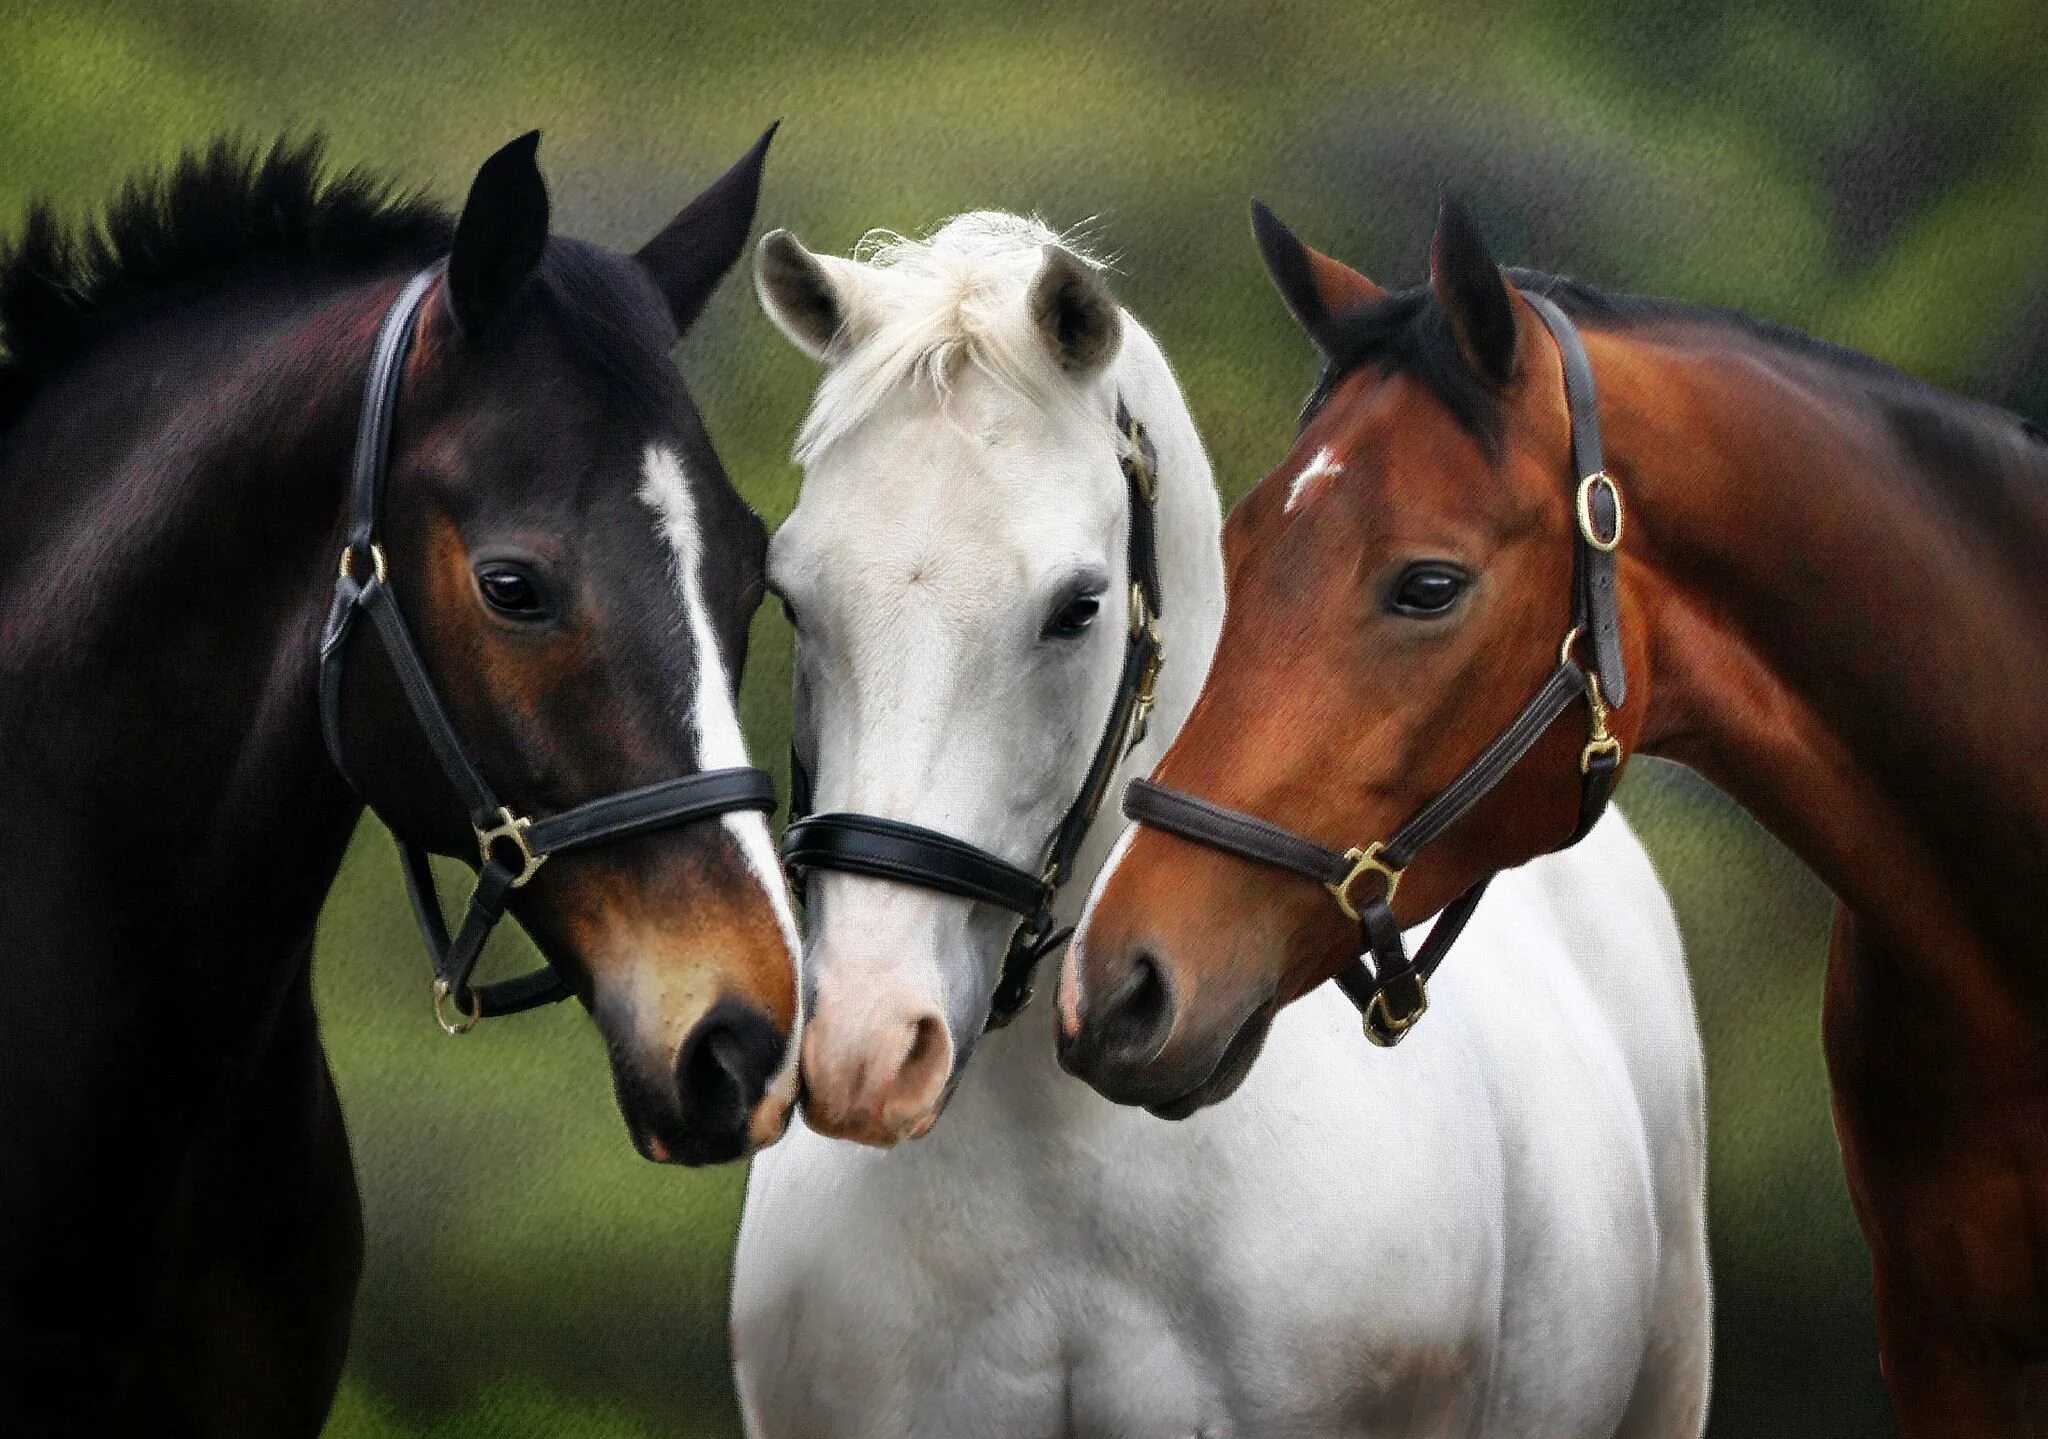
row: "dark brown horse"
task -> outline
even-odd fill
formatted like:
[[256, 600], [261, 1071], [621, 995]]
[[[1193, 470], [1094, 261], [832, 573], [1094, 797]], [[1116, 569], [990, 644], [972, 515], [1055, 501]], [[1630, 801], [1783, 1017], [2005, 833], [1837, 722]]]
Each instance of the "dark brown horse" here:
[[[762, 592], [764, 528], [730, 486], [668, 353], [745, 243], [767, 138], [635, 256], [548, 235], [548, 200], [527, 135], [483, 165], [459, 219], [356, 176], [322, 179], [316, 146], [213, 150], [126, 190], [94, 232], [72, 239], [38, 209], [0, 271], [0, 781], [0, 1428], [10, 1433], [315, 1434], [341, 1368], [362, 1237], [348, 1144], [310, 1000], [314, 921], [364, 807], [323, 746], [316, 691], [320, 639], [348, 520], [351, 456], [378, 326], [409, 278], [439, 261], [399, 383], [377, 558], [465, 748], [493, 790], [543, 818], [621, 790], [741, 762], [732, 705], [750, 617]], [[794, 958], [788, 913], [762, 815], [750, 812], [558, 855], [514, 895], [514, 911], [599, 1023], [632, 1140], [648, 1156], [698, 1163], [735, 1157], [781, 1133], [793, 1094]], [[466, 815], [377, 645], [356, 638], [339, 721], [351, 779], [403, 840], [478, 862]]]
[[[1345, 849], [1387, 835], [1477, 755], [1555, 667], [1571, 610], [1575, 485], [1559, 349], [1521, 290], [1547, 295], [1578, 324], [1590, 353], [1612, 473], [1624, 498], [1618, 601], [1630, 691], [1609, 720], [1626, 753], [1661, 754], [1695, 767], [1734, 795], [1817, 870], [1841, 899], [1823, 1024], [1837, 1123], [1856, 1207], [1874, 1254], [1884, 1372], [1909, 1434], [1997, 1436], [2048, 1423], [2035, 1383], [2048, 1354], [2048, 723], [2048, 443], [2010, 413], [1946, 395], [1865, 357], [1729, 313], [1634, 299], [1495, 265], [1468, 216], [1446, 204], [1426, 286], [1391, 295], [1259, 213], [1260, 240], [1283, 296], [1328, 363], [1293, 450], [1228, 521], [1228, 616], [1204, 694], [1157, 773], [1160, 781]], [[1318, 885], [1145, 826], [1135, 833], [1071, 951], [1060, 998], [1070, 1062], [1121, 1099], [1160, 1099], [1203, 1083], [1223, 1054], [1257, 1042], [1273, 1008], [1327, 980], [1357, 955], [1358, 933]], [[1561, 846], [1574, 829], [1589, 716], [1578, 704], [1400, 882], [1401, 922], [1423, 921], [1482, 876]]]

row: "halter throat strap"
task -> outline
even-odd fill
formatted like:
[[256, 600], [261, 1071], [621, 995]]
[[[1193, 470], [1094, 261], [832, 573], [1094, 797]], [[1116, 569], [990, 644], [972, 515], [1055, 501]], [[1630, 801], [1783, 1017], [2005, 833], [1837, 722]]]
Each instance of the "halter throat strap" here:
[[[1590, 361], [1576, 327], [1548, 297], [1524, 293], [1558, 345], [1570, 418], [1574, 487], [1574, 576], [1570, 627], [1556, 664], [1535, 695], [1451, 783], [1385, 839], [1341, 852], [1265, 819], [1142, 779], [1131, 780], [1124, 795], [1124, 813], [1135, 822], [1321, 883], [1360, 930], [1362, 956], [1336, 976], [1338, 984], [1363, 1012], [1366, 1035], [1382, 1047], [1398, 1043], [1427, 1010], [1427, 984], [1474, 913], [1493, 875], [1486, 875], [1445, 907], [1417, 952], [1409, 955], [1391, 905], [1404, 872], [1416, 857], [1502, 782], [1565, 711], [1584, 698], [1592, 732], [1580, 755], [1581, 785], [1576, 824], [1564, 848], [1583, 838], [1602, 815], [1622, 768], [1622, 746], [1607, 728], [1608, 713], [1627, 696], [1614, 561], [1624, 529], [1620, 490], [1605, 468], [1595, 383]], [[1591, 657], [1590, 669], [1578, 660], [1582, 643]]]
[[421, 308], [443, 268], [437, 264], [412, 277], [387, 312], [375, 342], [354, 451], [349, 525], [332, 604], [320, 642], [319, 699], [322, 733], [333, 764], [368, 806], [347, 766], [341, 724], [348, 641], [366, 614], [437, 763], [462, 801], [477, 842], [478, 882], [453, 937], [440, 909], [427, 850], [399, 838], [409, 898], [435, 969], [434, 1004], [437, 1020], [449, 1034], [468, 1032], [482, 1017], [515, 1012], [569, 998], [574, 989], [551, 965], [502, 982], [471, 986], [471, 976], [492, 931], [504, 915], [513, 891], [527, 884], [550, 855], [616, 841], [740, 810], [770, 811], [776, 806], [772, 778], [761, 770], [741, 767], [703, 772], [610, 795], [548, 817], [529, 820], [501, 801], [472, 760], [441, 700], [391, 587], [387, 559], [378, 538], [393, 419]]
[[1064, 942], [1072, 930], [1055, 928], [1052, 910], [1121, 761], [1146, 736], [1163, 649], [1158, 624], [1163, 602], [1156, 540], [1157, 454], [1151, 440], [1119, 395], [1115, 421], [1124, 442], [1120, 462], [1128, 494], [1129, 625], [1116, 697], [1081, 787], [1046, 846], [1042, 868], [1035, 873], [955, 836], [900, 820], [842, 811], [809, 816], [810, 778], [793, 746], [791, 754], [793, 821], [783, 837], [783, 858], [800, 881], [812, 870], [833, 870], [891, 880], [989, 904], [1018, 916], [991, 1005], [988, 1028], [1001, 1028], [1029, 1003], [1038, 962]]

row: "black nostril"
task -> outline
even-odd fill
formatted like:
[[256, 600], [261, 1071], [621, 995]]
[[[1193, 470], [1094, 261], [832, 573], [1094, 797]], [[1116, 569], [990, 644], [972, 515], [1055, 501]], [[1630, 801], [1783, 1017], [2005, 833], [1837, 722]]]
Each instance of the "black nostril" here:
[[1097, 1023], [1101, 1051], [1107, 1056], [1128, 1062], [1149, 1060], [1164, 1044], [1171, 1027], [1174, 1005], [1160, 967], [1151, 953], [1141, 951], [1134, 956], [1129, 976], [1121, 990], [1106, 1002]]
[[680, 1110], [685, 1125], [707, 1141], [726, 1137], [743, 1138], [751, 1117], [783, 1059], [784, 1037], [773, 1021], [743, 1001], [723, 999], [697, 1024], [681, 1048], [677, 1070]]

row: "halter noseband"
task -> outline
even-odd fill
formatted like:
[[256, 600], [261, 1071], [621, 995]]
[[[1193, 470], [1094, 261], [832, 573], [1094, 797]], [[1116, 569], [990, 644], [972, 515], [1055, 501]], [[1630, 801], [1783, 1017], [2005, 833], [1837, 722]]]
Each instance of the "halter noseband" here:
[[[1497, 786], [1567, 708], [1583, 696], [1590, 712], [1591, 734], [1579, 757], [1582, 780], [1577, 824], [1565, 847], [1583, 838], [1603, 812], [1620, 772], [1623, 746], [1608, 728], [1608, 713], [1627, 699], [1614, 561], [1624, 527], [1619, 486], [1605, 468], [1594, 376], [1583, 342], [1569, 318], [1547, 297], [1522, 292], [1553, 336], [1561, 356], [1570, 421], [1575, 490], [1573, 622], [1551, 675], [1510, 723], [1449, 785], [1386, 839], [1340, 852], [1268, 821], [1140, 778], [1128, 785], [1123, 804], [1128, 818], [1206, 846], [1298, 874], [1325, 885], [1347, 917], [1360, 925], [1363, 955], [1336, 976], [1337, 983], [1362, 1011], [1367, 1037], [1380, 1046], [1396, 1045], [1427, 1010], [1427, 982], [1469, 920], [1493, 876], [1488, 874], [1445, 907], [1414, 957], [1408, 955], [1391, 904], [1403, 874], [1415, 857]], [[1576, 659], [1581, 642], [1590, 648], [1590, 670]]]
[[335, 597], [320, 642], [319, 697], [323, 735], [333, 763], [361, 797], [344, 761], [340, 716], [347, 642], [359, 613], [368, 615], [427, 743], [466, 807], [478, 847], [479, 880], [452, 941], [440, 909], [426, 850], [399, 839], [410, 900], [435, 967], [434, 1010], [447, 1034], [465, 1033], [484, 1017], [516, 1012], [568, 998], [574, 991], [551, 965], [509, 980], [472, 986], [469, 981], [488, 936], [503, 916], [512, 891], [525, 886], [549, 856], [742, 810], [771, 811], [775, 805], [772, 778], [761, 770], [743, 767], [708, 771], [605, 796], [543, 819], [524, 818], [499, 800], [467, 753], [441, 701], [392, 591], [378, 530], [393, 416], [420, 309], [442, 267], [435, 265], [413, 277], [386, 314], [376, 340], [354, 452], [351, 528], [341, 554]]
[[1158, 626], [1162, 601], [1156, 548], [1157, 452], [1119, 396], [1115, 422], [1126, 443], [1120, 461], [1129, 496], [1128, 566], [1130, 581], [1130, 619], [1116, 699], [1081, 788], [1049, 842], [1043, 866], [1036, 874], [956, 837], [907, 822], [851, 812], [807, 815], [812, 785], [793, 746], [791, 754], [793, 822], [785, 833], [781, 851], [799, 881], [812, 870], [833, 870], [887, 879], [993, 905], [1019, 916], [992, 1001], [988, 1028], [1002, 1028], [1030, 1001], [1036, 965], [1072, 932], [1055, 929], [1051, 910], [1120, 761], [1145, 737], [1163, 652]]

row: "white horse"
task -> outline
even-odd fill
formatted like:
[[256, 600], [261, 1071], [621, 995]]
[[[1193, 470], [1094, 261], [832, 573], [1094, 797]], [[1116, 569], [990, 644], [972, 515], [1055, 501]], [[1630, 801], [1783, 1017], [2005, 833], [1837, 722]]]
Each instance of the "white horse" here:
[[[1011, 916], [922, 889], [834, 872], [814, 875], [806, 968], [816, 986], [804, 1051], [809, 1122], [754, 1162], [736, 1264], [733, 1347], [746, 1420], [756, 1436], [965, 1436], [1698, 1435], [1704, 1417], [1709, 1342], [1701, 1055], [1675, 921], [1645, 853], [1618, 816], [1574, 849], [1500, 878], [1435, 988], [1428, 1022], [1397, 1052], [1369, 1047], [1350, 1003], [1329, 988], [1282, 1013], [1265, 1054], [1232, 1099], [1175, 1125], [1107, 1102], [1056, 1068], [1049, 1004], [980, 1040]], [[799, 506], [772, 543], [771, 576], [799, 626], [798, 739], [825, 808], [880, 814], [943, 830], [1031, 868], [1078, 786], [1115, 691], [1127, 612], [1126, 490], [1112, 418], [1120, 395], [1157, 442], [1166, 660], [1155, 721], [1124, 772], [1146, 773], [1187, 713], [1213, 648], [1224, 602], [1217, 498], [1200, 440], [1162, 352], [1083, 261], [1034, 220], [977, 213], [858, 261], [812, 255], [785, 232], [763, 240], [756, 273], [767, 313], [828, 370], [797, 447], [806, 475]], [[1109, 813], [1096, 822], [1062, 907], [1070, 921], [1122, 824]], [[825, 1137], [818, 1127], [884, 1145], [928, 1130], [951, 1095], [948, 1123], [893, 1154]]]

